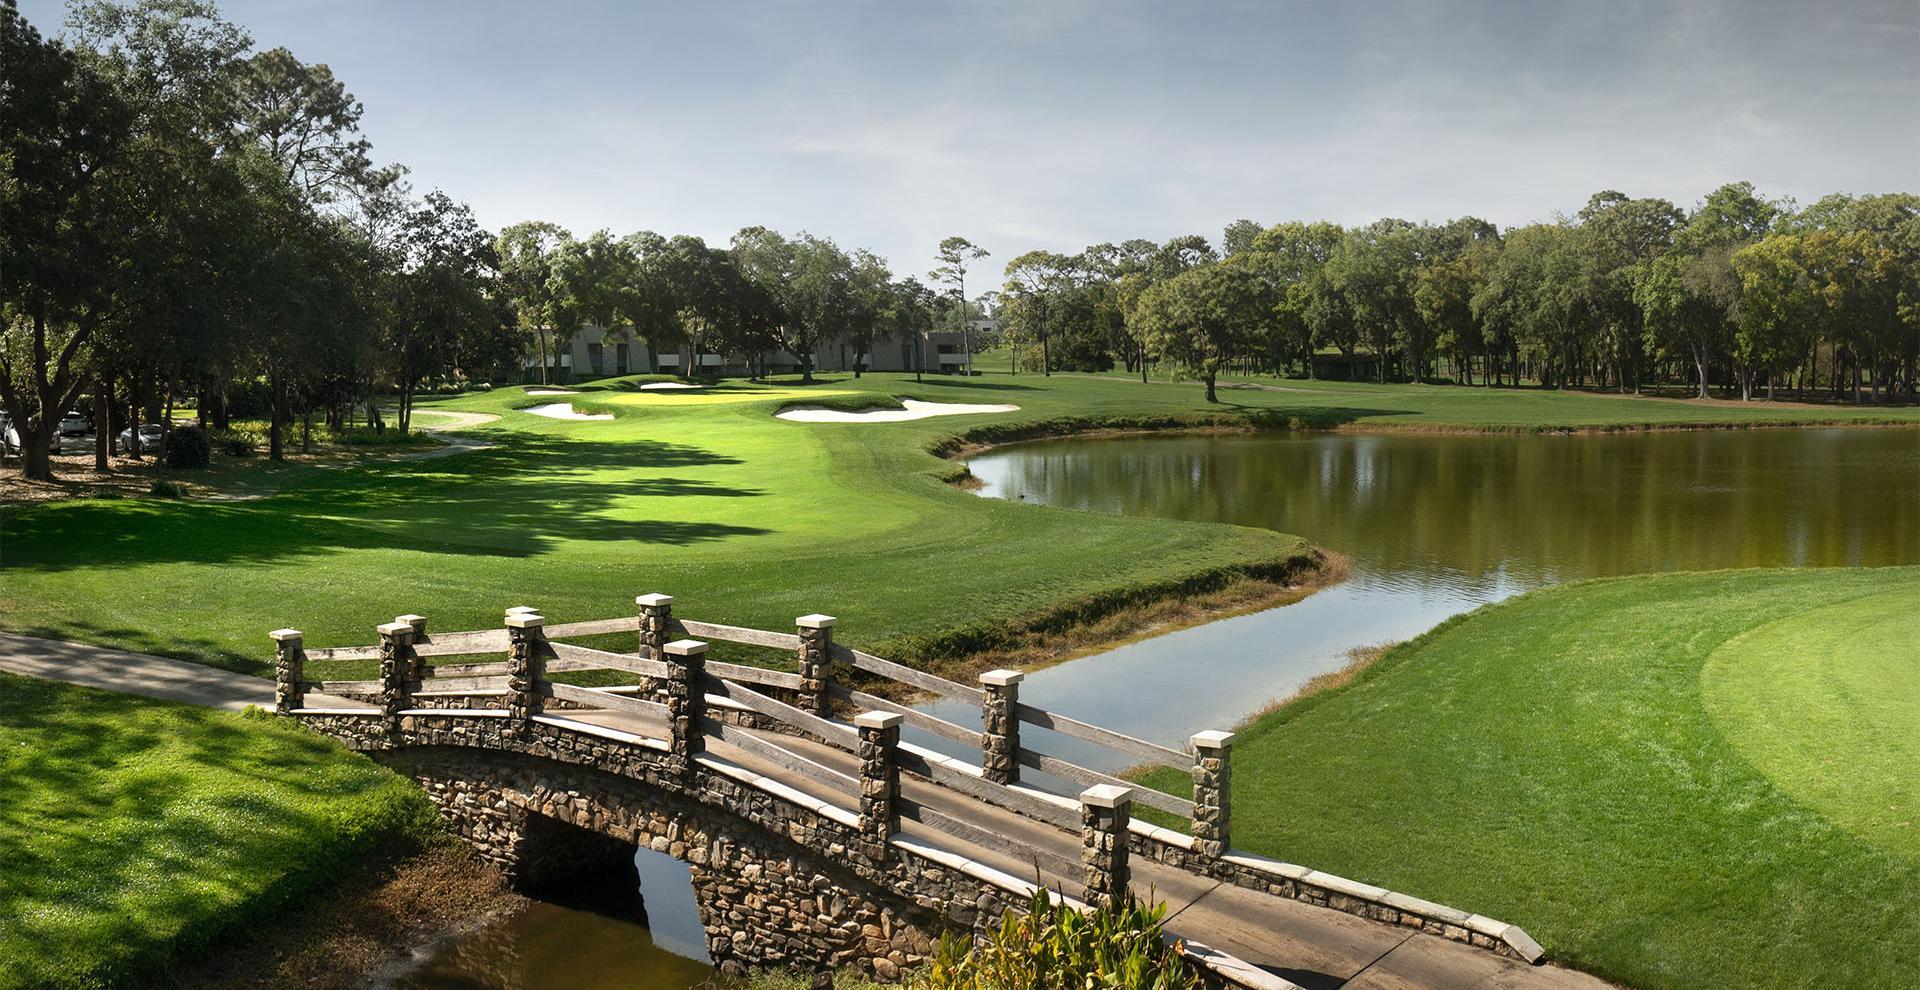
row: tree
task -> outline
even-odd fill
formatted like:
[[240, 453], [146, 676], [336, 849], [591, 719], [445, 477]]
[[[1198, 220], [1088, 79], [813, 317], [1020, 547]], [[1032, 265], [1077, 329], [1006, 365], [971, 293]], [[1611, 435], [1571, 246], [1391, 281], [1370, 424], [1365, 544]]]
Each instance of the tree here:
[[1245, 265], [1211, 264], [1186, 271], [1145, 291], [1135, 315], [1154, 340], [1157, 351], [1200, 377], [1205, 384], [1206, 402], [1217, 402], [1216, 382], [1219, 372], [1247, 350], [1265, 313], [1254, 271]]
[[935, 284], [950, 286], [957, 302], [965, 363], [969, 376], [972, 372], [971, 359], [971, 336], [965, 289], [965, 277], [970, 262], [990, 256], [988, 252], [960, 236], [950, 236], [940, 242], [936, 256], [940, 264], [928, 275]]
[[401, 393], [397, 424], [403, 434], [410, 428], [413, 394], [423, 380], [458, 366], [461, 354], [478, 349], [472, 339], [510, 332], [500, 321], [508, 315], [488, 303], [489, 281], [498, 269], [491, 236], [477, 224], [469, 208], [436, 189], [408, 211], [405, 220], [406, 266], [398, 278], [399, 295], [387, 343], [387, 355], [393, 378]]
[[43, 39], [10, 1], [0, 7], [0, 136], [0, 315], [5, 321], [0, 342], [0, 396], [22, 441], [23, 475], [33, 480], [53, 479], [48, 450], [60, 418], [86, 384], [85, 370], [93, 337], [115, 315], [134, 244], [132, 224], [136, 214], [126, 153], [136, 127], [134, 110], [104, 75], [57, 40]]
[[1639, 390], [1645, 334], [1644, 311], [1634, 300], [1633, 279], [1638, 268], [1669, 247], [1685, 214], [1668, 201], [1654, 198], [1632, 199], [1617, 191], [1608, 190], [1595, 194], [1577, 216], [1593, 269], [1591, 284], [1593, 309], [1604, 327], [1603, 341], [1617, 365], [1620, 391]]
[[855, 352], [854, 374], [856, 379], [860, 377], [877, 341], [893, 335], [895, 325], [891, 318], [900, 298], [883, 258], [863, 249], [854, 252], [849, 287], [849, 302], [844, 336]]
[[500, 262], [499, 292], [510, 308], [518, 329], [536, 339], [541, 385], [549, 384], [549, 334], [563, 319], [554, 274], [555, 259], [562, 245], [573, 239], [567, 231], [555, 224], [541, 221], [526, 221], [504, 228], [496, 238], [495, 250]]
[[1052, 252], [1035, 250], [1018, 256], [1006, 265], [1006, 292], [1018, 300], [1023, 321], [1041, 346], [1043, 376], [1051, 376], [1049, 317], [1054, 306], [1054, 298], [1064, 286], [1071, 263], [1065, 256]]
[[325, 64], [305, 65], [283, 46], [255, 54], [237, 66], [232, 91], [237, 122], [236, 137], [256, 143], [282, 171], [283, 179], [302, 192], [308, 203], [331, 203], [345, 190], [365, 183], [371, 171], [370, 144], [358, 131], [363, 109]]
[[1806, 243], [1800, 235], [1777, 234], [1735, 251], [1729, 260], [1741, 281], [1742, 299], [1735, 351], [1739, 360], [1766, 369], [1768, 400], [1774, 399], [1775, 375], [1789, 360], [1797, 360], [1813, 331], [1822, 321], [1824, 307], [1810, 277]]
[[624, 294], [632, 283], [632, 270], [636, 262], [627, 244], [601, 229], [585, 238], [561, 240], [552, 256], [549, 286], [556, 318], [556, 346], [564, 347], [575, 333], [590, 325], [599, 327], [605, 337], [614, 334], [624, 307]]
[[1223, 231], [1222, 243], [1224, 256], [1232, 257], [1254, 249], [1256, 241], [1264, 229], [1259, 223], [1246, 219], [1238, 219], [1226, 225]]

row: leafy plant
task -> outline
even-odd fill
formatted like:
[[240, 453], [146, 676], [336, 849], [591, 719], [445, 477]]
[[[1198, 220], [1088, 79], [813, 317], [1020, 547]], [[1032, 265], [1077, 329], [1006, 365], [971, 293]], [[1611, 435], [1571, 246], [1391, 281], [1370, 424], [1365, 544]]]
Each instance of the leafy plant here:
[[1121, 907], [1085, 912], [1049, 897], [1045, 890], [1036, 890], [1025, 913], [1007, 911], [998, 930], [979, 942], [944, 934], [934, 958], [908, 981], [910, 986], [922, 990], [1198, 990], [1202, 984], [1164, 932], [1165, 903], [1148, 904], [1131, 898]]
[[183, 427], [169, 430], [164, 441], [164, 454], [167, 467], [173, 469], [208, 468], [211, 458], [211, 441], [206, 431], [197, 427]]

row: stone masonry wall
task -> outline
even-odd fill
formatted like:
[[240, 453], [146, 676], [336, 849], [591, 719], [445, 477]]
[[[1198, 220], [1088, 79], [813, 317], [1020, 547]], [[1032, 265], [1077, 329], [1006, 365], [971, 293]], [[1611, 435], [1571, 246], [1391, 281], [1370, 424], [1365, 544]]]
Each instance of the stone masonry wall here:
[[508, 731], [504, 717], [406, 716], [397, 735], [388, 736], [382, 719], [348, 715], [307, 715], [301, 720], [413, 776], [448, 817], [457, 833], [514, 877], [527, 861], [527, 815], [543, 815], [678, 857], [690, 864], [711, 955], [728, 973], [769, 966], [856, 967], [887, 980], [926, 958], [941, 930], [983, 932], [1025, 899], [957, 869], [893, 848], [881, 862], [862, 852], [857, 828], [700, 765], [686, 778], [668, 766], [665, 754], [647, 747], [532, 723], [525, 738]]

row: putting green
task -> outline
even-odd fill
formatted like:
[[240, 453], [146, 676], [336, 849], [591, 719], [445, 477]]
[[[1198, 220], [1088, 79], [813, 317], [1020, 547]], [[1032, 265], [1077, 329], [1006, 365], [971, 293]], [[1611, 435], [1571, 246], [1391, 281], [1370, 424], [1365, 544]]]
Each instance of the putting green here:
[[1920, 857], [1920, 615], [1908, 589], [1863, 597], [1791, 615], [1759, 626], [1722, 644], [1708, 659], [1702, 670], [1703, 697], [1713, 722], [1738, 751], [1788, 795], [1869, 842], [1906, 855]]
[[857, 390], [816, 388], [763, 388], [751, 390], [718, 387], [707, 390], [663, 390], [632, 392], [614, 394], [586, 392], [573, 397], [576, 402], [583, 400], [592, 404], [653, 407], [667, 406], [674, 407], [745, 403], [763, 403], [772, 400], [817, 400], [822, 398], [860, 394]]

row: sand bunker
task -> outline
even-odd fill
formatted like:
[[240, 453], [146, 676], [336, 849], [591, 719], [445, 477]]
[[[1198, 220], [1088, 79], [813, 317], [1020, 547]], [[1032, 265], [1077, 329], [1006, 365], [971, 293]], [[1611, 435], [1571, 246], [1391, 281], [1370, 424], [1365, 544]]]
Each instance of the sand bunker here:
[[524, 394], [531, 396], [571, 395], [577, 394], [577, 390], [560, 388], [527, 388]]
[[937, 403], [908, 399], [902, 401], [903, 409], [883, 409], [860, 411], [849, 411], [811, 407], [790, 408], [777, 414], [778, 418], [800, 422], [873, 423], [912, 421], [936, 416], [1010, 412], [1019, 410], [1019, 406], [1008, 404], [975, 404]]
[[639, 387], [643, 390], [695, 390], [704, 388], [706, 386], [690, 383], [667, 381], [645, 383]]
[[519, 411], [550, 418], [565, 420], [589, 420], [602, 421], [615, 419], [614, 414], [586, 414], [576, 411], [570, 403], [555, 403], [526, 408]]

